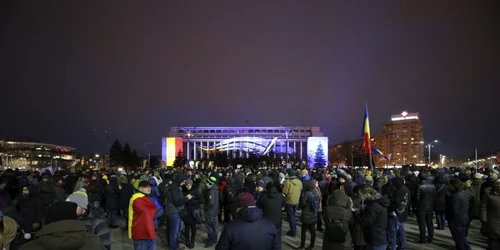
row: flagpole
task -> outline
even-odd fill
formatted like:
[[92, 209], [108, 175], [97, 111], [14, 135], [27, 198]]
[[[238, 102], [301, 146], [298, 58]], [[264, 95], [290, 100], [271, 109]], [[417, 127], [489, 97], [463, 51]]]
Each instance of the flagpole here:
[[476, 172], [478, 168], [477, 153], [477, 148], [475, 148], [475, 164]]

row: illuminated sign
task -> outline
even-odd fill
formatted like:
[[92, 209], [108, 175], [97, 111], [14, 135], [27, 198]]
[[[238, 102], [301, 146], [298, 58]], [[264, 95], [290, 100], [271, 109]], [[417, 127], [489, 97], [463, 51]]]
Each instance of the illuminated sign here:
[[410, 120], [414, 120], [419, 119], [418, 114], [419, 113], [409, 113], [405, 111], [404, 111], [400, 114], [396, 115], [392, 115], [391, 117], [391, 121], [395, 121]]

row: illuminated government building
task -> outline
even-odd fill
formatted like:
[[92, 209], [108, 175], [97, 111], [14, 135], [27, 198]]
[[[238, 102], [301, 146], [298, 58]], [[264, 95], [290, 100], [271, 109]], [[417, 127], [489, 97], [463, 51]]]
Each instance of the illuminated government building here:
[[424, 154], [424, 140], [421, 121], [420, 121], [418, 113], [409, 113], [405, 111], [400, 114], [394, 115], [391, 116], [391, 121], [384, 123], [381, 134], [372, 137], [373, 143], [374, 146], [386, 155], [391, 154], [391, 157], [388, 165], [422, 164], [425, 163]]
[[34, 142], [6, 141], [0, 141], [0, 165], [4, 168], [44, 168], [49, 166], [58, 167], [66, 167], [73, 166], [76, 161], [76, 149], [74, 148], [65, 146], [50, 144]]
[[278, 126], [276, 127], [171, 127], [168, 136], [162, 139], [162, 159], [168, 166], [172, 166], [174, 160], [179, 151], [189, 160], [197, 161], [198, 160], [207, 159], [211, 153], [218, 152], [226, 152], [228, 156], [237, 157], [248, 157], [250, 153], [258, 155], [267, 154], [272, 152], [283, 155], [288, 155], [290, 160], [307, 160], [313, 157], [315, 152], [324, 148], [325, 159], [327, 163], [328, 138], [321, 132], [319, 127], [315, 126], [304, 126], [286, 127]]

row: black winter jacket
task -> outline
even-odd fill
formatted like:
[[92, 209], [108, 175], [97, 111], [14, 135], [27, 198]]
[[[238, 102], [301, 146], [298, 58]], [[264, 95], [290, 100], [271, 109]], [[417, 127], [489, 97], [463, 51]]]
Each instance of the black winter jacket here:
[[285, 200], [284, 196], [277, 191], [276, 187], [272, 184], [270, 185], [268, 184], [266, 192], [262, 194], [256, 205], [261, 209], [262, 209], [264, 218], [265, 218], [271, 221], [275, 224], [277, 229], [280, 229], [282, 226], [282, 217], [281, 219], [282, 209], [285, 204]]
[[436, 194], [436, 190], [434, 185], [427, 182], [428, 181], [423, 181], [419, 186], [417, 192], [416, 202], [417, 206], [417, 211], [420, 213], [432, 213], [434, 208], [434, 201]]
[[304, 191], [301, 196], [299, 202], [299, 206], [302, 211], [300, 220], [304, 224], [313, 224], [317, 222], [317, 212], [319, 211], [314, 211], [313, 204], [313, 195], [317, 195], [317, 194], [314, 188], [314, 182], [313, 180], [309, 180], [304, 182]]
[[217, 187], [218, 186], [214, 184], [209, 188], [204, 190], [204, 199], [205, 203], [204, 205], [205, 215], [213, 217], [218, 216], [219, 212], [219, 205], [220, 207], [219, 201], [219, 197], [220, 193]]
[[446, 199], [446, 218], [450, 224], [456, 224], [464, 226], [469, 224], [469, 205], [470, 199], [467, 193], [463, 190], [459, 190], [449, 195], [447, 195]]
[[218, 242], [215, 248], [217, 250], [276, 250], [281, 249], [281, 243], [275, 225], [269, 220], [262, 218], [262, 211], [258, 208], [254, 206], [246, 207], [238, 211], [237, 218], [225, 226], [221, 234]]
[[365, 200], [362, 202], [367, 205], [364, 210], [360, 213], [354, 213], [354, 216], [357, 222], [363, 227], [363, 231], [364, 239], [367, 244], [375, 245], [375, 246], [387, 244], [387, 232], [386, 234], [388, 216], [387, 209], [390, 203], [389, 199], [385, 196], [381, 196], [380, 194], [376, 194]]
[[407, 221], [408, 215], [409, 205], [411, 200], [411, 196], [409, 190], [404, 184], [404, 180], [400, 177], [394, 177], [391, 181], [393, 189], [390, 193], [390, 205], [388, 211], [389, 215], [393, 215], [397, 216], [398, 220], [403, 222]]
[[444, 213], [446, 210], [446, 200], [447, 188], [448, 188], [446, 184], [438, 183], [440, 184], [434, 184], [436, 190], [436, 194], [434, 204], [434, 211], [438, 213]]

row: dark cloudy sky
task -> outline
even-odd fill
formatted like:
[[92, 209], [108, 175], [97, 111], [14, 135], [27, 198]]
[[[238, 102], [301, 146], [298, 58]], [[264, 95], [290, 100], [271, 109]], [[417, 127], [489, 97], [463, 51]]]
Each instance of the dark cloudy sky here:
[[[319, 125], [333, 143], [359, 138], [365, 102], [369, 105], [373, 135], [379, 132], [383, 122], [403, 110], [420, 113], [426, 139], [438, 139], [442, 142], [435, 150], [450, 155], [471, 154], [476, 146], [481, 150], [499, 149], [500, 95], [500, 6], [497, 1], [225, 1], [48, 1], [3, 1], [0, 5], [0, 59], [1, 105], [0, 137], [18, 139], [29, 137], [45, 142], [74, 146], [86, 153], [106, 150], [106, 141], [103, 131], [109, 127], [123, 140], [140, 150], [160, 152], [160, 138], [167, 134], [170, 126], [244, 126], [247, 119], [255, 125]], [[144, 149], [144, 142], [155, 142], [151, 149]]]

